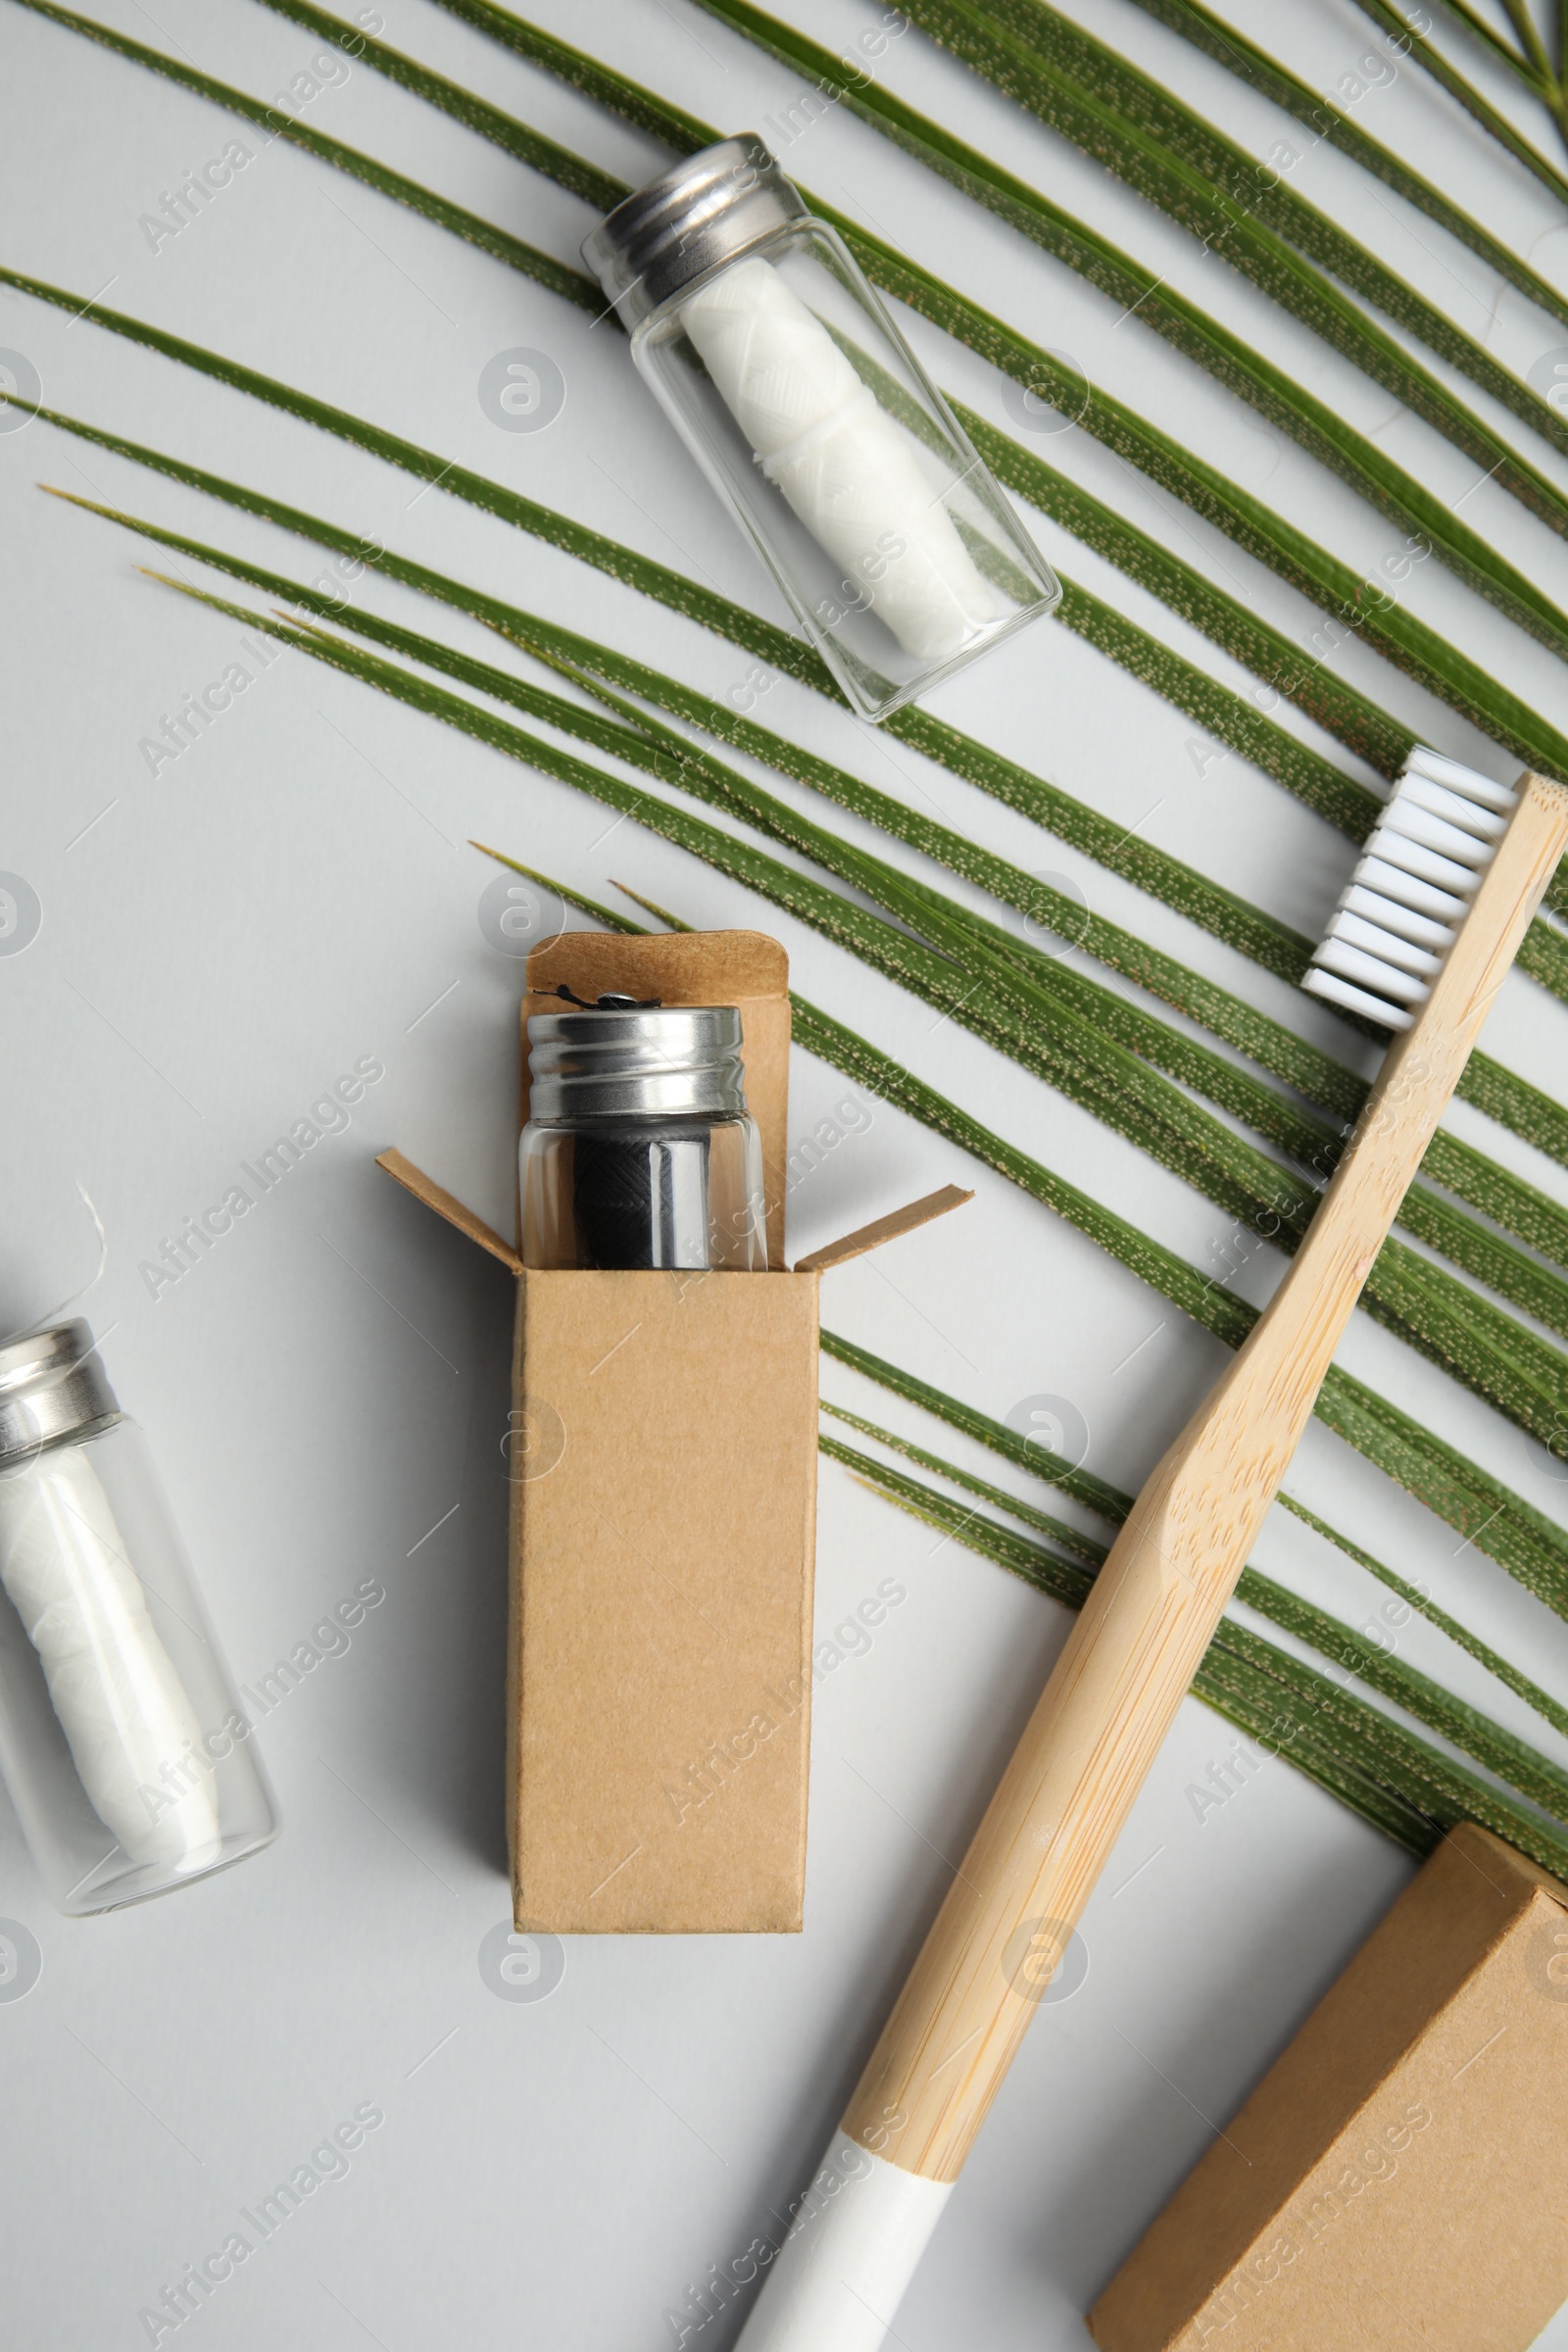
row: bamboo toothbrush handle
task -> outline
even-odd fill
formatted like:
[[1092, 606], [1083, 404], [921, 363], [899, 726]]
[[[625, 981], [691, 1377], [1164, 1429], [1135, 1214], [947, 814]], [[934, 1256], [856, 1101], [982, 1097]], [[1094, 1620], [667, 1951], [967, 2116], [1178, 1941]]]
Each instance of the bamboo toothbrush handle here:
[[1148, 1482], [1106, 1560], [965, 1857], [846, 2113], [847, 2137], [929, 2183], [954, 2181], [1206, 1647], [1303, 1429], [1347, 1321], [1568, 837], [1568, 790], [1531, 776], [1418, 1019], [1391, 1049], [1350, 1144], [1276, 1297], [1209, 1397]]

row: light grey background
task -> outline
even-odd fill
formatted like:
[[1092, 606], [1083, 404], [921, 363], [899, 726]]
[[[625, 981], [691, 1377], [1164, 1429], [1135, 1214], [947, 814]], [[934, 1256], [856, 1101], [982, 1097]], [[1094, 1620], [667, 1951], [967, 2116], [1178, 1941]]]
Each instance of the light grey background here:
[[[647, 2352], [677, 2339], [668, 2315], [798, 2193], [1063, 1633], [1059, 1611], [823, 1466], [818, 1631], [894, 1574], [909, 1597], [817, 1694], [806, 1934], [798, 1939], [574, 1940], [548, 2000], [504, 2001], [480, 1979], [479, 1945], [507, 1913], [500, 1816], [509, 1280], [371, 1167], [393, 1142], [497, 1224], [510, 1220], [519, 966], [480, 933], [487, 839], [603, 898], [623, 880], [702, 925], [760, 924], [787, 939], [799, 987], [1071, 1179], [1200, 1262], [1227, 1236], [1217, 1211], [1083, 1115], [808, 932], [601, 808], [292, 654], [155, 781], [138, 741], [231, 660], [242, 629], [137, 577], [138, 542], [37, 492], [44, 480], [315, 577], [311, 550], [38, 422], [0, 434], [4, 698], [0, 861], [39, 894], [42, 930], [1, 965], [0, 1325], [14, 1329], [90, 1279], [102, 1215], [108, 1266], [85, 1299], [124, 1404], [147, 1426], [238, 1678], [252, 1683], [368, 1576], [388, 1597], [261, 1726], [286, 1827], [267, 1855], [170, 1899], [85, 1923], [56, 1917], [0, 1802], [0, 1907], [42, 1946], [40, 1982], [0, 2013], [5, 2341], [37, 2352], [147, 2342], [138, 2313], [363, 2102], [385, 2122], [186, 2325], [216, 2352], [451, 2344]], [[279, 144], [156, 253], [138, 218], [242, 127], [137, 69], [9, 4], [0, 13], [4, 258], [372, 417], [769, 611], [767, 586], [643, 393], [618, 338], [513, 272]], [[1037, 2021], [897, 2325], [910, 2348], [1084, 2346], [1080, 2312], [1406, 1879], [1407, 1859], [1279, 1762], [1217, 1809], [1192, 1793], [1236, 1743], [1216, 1716], [1188, 1703], [1084, 1923], [1088, 1982]], [[1068, 1227], [880, 1104], [790, 1201], [795, 1251], [952, 1178], [976, 1187], [974, 1206], [828, 1279], [826, 1321], [997, 1416], [1040, 1393], [1068, 1397], [1089, 1423], [1093, 1469], [1135, 1487], [1225, 1356]], [[3, 293], [0, 344], [26, 355], [54, 407], [271, 492], [732, 694], [752, 665], [724, 645], [458, 502], [58, 310]], [[943, 712], [1310, 933], [1348, 870], [1348, 844], [1064, 630], [1041, 626], [940, 694]], [[1358, 563], [1382, 560], [1396, 534], [1138, 323], [840, 113], [784, 150], [803, 183], [906, 246]], [[909, 31], [882, 60], [887, 82], [1091, 219], [1311, 382], [1562, 598], [1563, 549], [1457, 455], [1186, 239]], [[760, 714], [1039, 872], [1070, 875], [1093, 905], [1345, 1051], [1330, 1018], [1000, 807], [781, 679]], [[1568, 1630], [1316, 1426], [1290, 1484], [1562, 1690]], [[801, 85], [679, 0], [542, 0], [539, 19], [726, 129], [782, 120]], [[306, 117], [569, 260], [589, 210], [360, 68]], [[1325, 147], [1293, 176], [1516, 367], [1568, 340]], [[1408, 71], [1358, 113], [1562, 282], [1568, 251], [1547, 199]], [[632, 180], [666, 155], [419, 0], [382, 0], [388, 38]], [[174, 1288], [152, 1298], [137, 1268], [360, 1055], [386, 1065], [352, 1118]], [[117, 26], [269, 98], [320, 45], [248, 0], [98, 0]], [[1568, 1495], [1542, 1450], [1360, 1318], [1341, 1357], [1555, 1515]], [[1083, 435], [1061, 433], [1045, 453], [1304, 643], [1309, 610]], [[1116, 0], [1079, 11], [1263, 154], [1287, 126], [1240, 86]], [[1431, 564], [1409, 602], [1564, 724], [1555, 665]], [[1354, 70], [1369, 29], [1349, 5], [1236, 7], [1321, 89]], [[1488, 1050], [1560, 1096], [1568, 1093], [1568, 1014], [1516, 976], [1494, 1012]], [[501, 431], [478, 398], [486, 364], [520, 346], [555, 360], [565, 405], [539, 433]], [[1361, 1625], [1380, 1591], [1277, 1513], [1258, 1561]], [[1034, 518], [1062, 568], [1239, 686], [1248, 680], [1087, 551]], [[1353, 648], [1342, 666], [1453, 754], [1505, 767], [1466, 727]], [[1547, 1746], [1550, 1736], [1416, 1626], [1399, 1647]], [[908, 320], [940, 382], [1005, 423], [1000, 379]], [[791, 19], [841, 45], [879, 19], [866, 0], [791, 0]], [[490, 636], [369, 581], [364, 601], [503, 660]], [[801, 1138], [851, 1090], [797, 1054], [791, 1133]], [[1451, 1123], [1562, 1199], [1565, 1176], [1461, 1107]], [[883, 1397], [826, 1364], [828, 1394], [930, 1438]], [[1264, 1250], [1241, 1282], [1262, 1298], [1279, 1270]], [[686, 2340], [732, 2341], [733, 2313]]]

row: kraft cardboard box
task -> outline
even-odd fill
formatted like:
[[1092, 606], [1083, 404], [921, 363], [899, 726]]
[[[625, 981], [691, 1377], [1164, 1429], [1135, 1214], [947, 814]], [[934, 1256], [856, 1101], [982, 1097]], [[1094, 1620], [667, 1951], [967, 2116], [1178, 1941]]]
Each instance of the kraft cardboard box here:
[[1489, 1833], [1467, 1823], [1449, 1834], [1148, 2231], [1090, 2313], [1090, 2330], [1104, 2352], [1391, 2352], [1407, 2343], [1428, 2352], [1525, 2352], [1568, 2294], [1568, 1888]]
[[760, 1130], [767, 1198], [766, 1274], [527, 1270], [509, 1244], [394, 1151], [380, 1164], [505, 1264], [518, 1277], [510, 1452], [512, 1492], [507, 1798], [516, 1927], [563, 1934], [797, 1932], [801, 1926], [806, 1853], [817, 1411], [817, 1284], [821, 1272], [970, 1198], [952, 1186], [784, 1270], [790, 1020], [787, 958], [779, 943], [755, 933], [624, 936], [571, 932], [529, 956], [523, 1005], [523, 1121], [527, 1115], [527, 1016], [555, 1005], [560, 982], [586, 1000], [612, 991], [666, 1004], [737, 1004], [742, 1013], [748, 1102]]

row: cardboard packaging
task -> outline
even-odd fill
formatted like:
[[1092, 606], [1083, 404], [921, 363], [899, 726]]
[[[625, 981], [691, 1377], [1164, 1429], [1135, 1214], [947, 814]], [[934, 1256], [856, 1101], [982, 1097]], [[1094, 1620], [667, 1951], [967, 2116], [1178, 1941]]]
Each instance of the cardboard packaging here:
[[1463, 1824], [1447, 1837], [1151, 2228], [1089, 2315], [1090, 2331], [1105, 2352], [1390, 2352], [1406, 2343], [1428, 2352], [1525, 2352], [1568, 2294], [1568, 1888], [1483, 1829]]
[[737, 1004], [742, 1012], [748, 1103], [760, 1131], [767, 1201], [767, 1273], [524, 1270], [516, 1250], [394, 1151], [380, 1161], [409, 1190], [507, 1264], [519, 1279], [508, 1459], [512, 1478], [507, 1800], [516, 1928], [564, 1934], [799, 1932], [806, 1855], [817, 1411], [818, 1274], [971, 1197], [951, 1187], [784, 1270], [790, 1013], [786, 955], [778, 942], [751, 932], [633, 936], [568, 932], [529, 956], [524, 1004], [522, 1121], [527, 1121], [527, 1016], [558, 1004], [559, 982], [588, 1001], [612, 990], [667, 1004]]

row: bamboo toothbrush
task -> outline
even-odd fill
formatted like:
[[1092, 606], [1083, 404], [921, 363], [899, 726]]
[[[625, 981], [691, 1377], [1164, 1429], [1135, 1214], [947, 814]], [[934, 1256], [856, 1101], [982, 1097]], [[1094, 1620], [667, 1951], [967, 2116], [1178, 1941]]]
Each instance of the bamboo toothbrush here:
[[1197, 1415], [1153, 1471], [1109, 1553], [965, 1856], [743, 2333], [742, 2352], [877, 2352], [983, 2120], [1199, 1665], [1298, 1444], [1348, 1317], [1568, 839], [1568, 790], [1528, 773], [1506, 789], [1437, 754], [1416, 750], [1356, 868], [1303, 985], [1396, 1034], [1353, 1136], [1270, 1305]]

